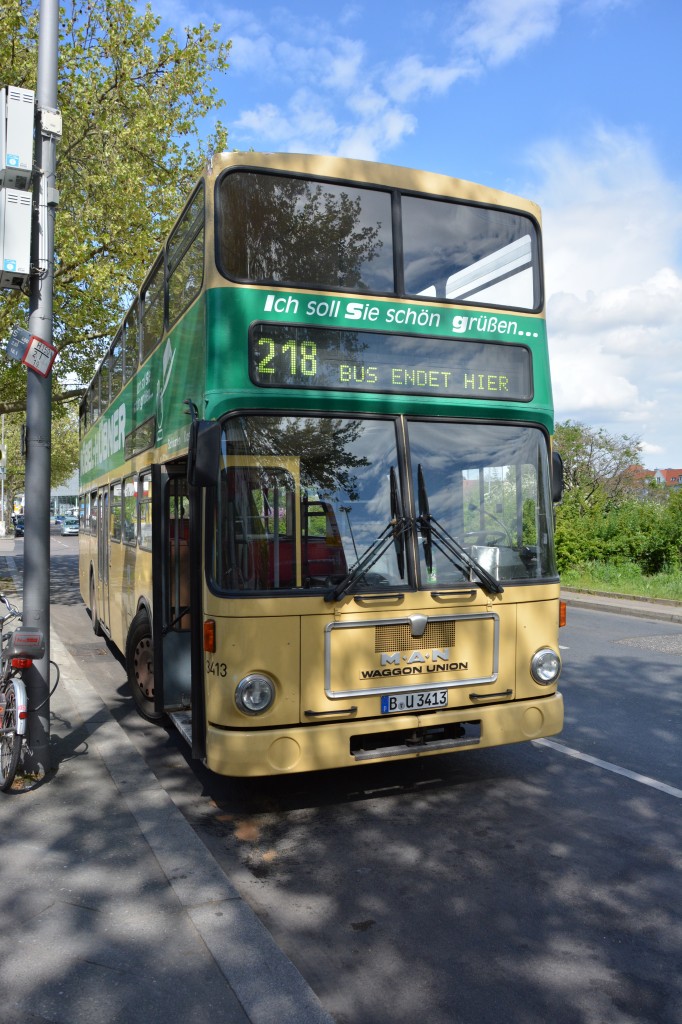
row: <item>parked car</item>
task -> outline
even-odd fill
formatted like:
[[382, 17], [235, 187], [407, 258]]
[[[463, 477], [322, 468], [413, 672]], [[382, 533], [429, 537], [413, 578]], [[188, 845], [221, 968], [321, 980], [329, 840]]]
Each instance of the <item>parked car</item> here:
[[14, 524], [14, 529], [15, 537], [24, 537], [24, 515], [20, 514], [16, 514], [13, 518]]
[[77, 517], [67, 516], [62, 523], [61, 532], [61, 536], [74, 535], [79, 535], [79, 521]]

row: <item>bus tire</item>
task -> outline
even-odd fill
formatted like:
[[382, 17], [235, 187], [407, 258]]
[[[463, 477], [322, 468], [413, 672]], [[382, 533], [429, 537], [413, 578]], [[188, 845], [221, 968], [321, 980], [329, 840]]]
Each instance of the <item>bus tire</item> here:
[[154, 655], [151, 628], [148, 615], [145, 611], [139, 611], [133, 620], [128, 635], [126, 650], [126, 662], [129, 687], [138, 713], [147, 721], [158, 722], [164, 717], [163, 712], [155, 711], [154, 700]]
[[93, 631], [96, 636], [103, 636], [103, 632], [97, 613], [96, 598], [95, 583], [94, 578], [91, 574], [90, 581], [90, 608], [91, 622]]

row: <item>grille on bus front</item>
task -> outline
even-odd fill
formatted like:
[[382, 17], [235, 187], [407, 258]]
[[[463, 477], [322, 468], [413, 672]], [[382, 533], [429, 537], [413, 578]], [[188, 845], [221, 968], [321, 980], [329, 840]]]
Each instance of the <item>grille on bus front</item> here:
[[375, 626], [375, 652], [379, 653], [389, 651], [394, 652], [436, 648], [451, 647], [455, 646], [455, 621], [447, 621], [443, 622], [428, 622], [421, 637], [413, 637], [409, 623], [403, 623]]

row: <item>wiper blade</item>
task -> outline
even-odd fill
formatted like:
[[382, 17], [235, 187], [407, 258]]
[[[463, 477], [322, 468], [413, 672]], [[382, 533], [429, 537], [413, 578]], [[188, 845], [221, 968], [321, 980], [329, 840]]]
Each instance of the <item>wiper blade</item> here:
[[423, 546], [425, 562], [428, 573], [432, 574], [433, 567], [432, 532], [428, 498], [423, 472], [422, 465], [418, 464], [418, 492], [419, 514], [418, 522], [420, 523], [423, 542]]
[[404, 517], [399, 494], [395, 471], [392, 466], [390, 471], [391, 483], [391, 504], [392, 518], [375, 540], [365, 551], [343, 579], [326, 593], [324, 598], [326, 602], [336, 601], [344, 594], [377, 562], [393, 543], [396, 548], [396, 554], [401, 578], [404, 578], [404, 535], [410, 527], [410, 521]]
[[476, 575], [480, 584], [489, 592], [502, 593], [505, 589], [490, 573], [459, 544], [430, 513], [429, 504], [422, 466], [418, 464], [418, 490], [419, 514], [418, 521], [423, 541], [424, 554], [427, 571], [431, 574], [433, 566], [433, 546], [437, 547], [457, 568], [468, 570]]
[[394, 467], [390, 467], [390, 490], [391, 512], [392, 522], [399, 524], [405, 524], [403, 528], [394, 530], [394, 543], [398, 568], [401, 579], [404, 579], [405, 557], [405, 544], [404, 537], [408, 524], [404, 517], [403, 508], [398, 485], [397, 476]]

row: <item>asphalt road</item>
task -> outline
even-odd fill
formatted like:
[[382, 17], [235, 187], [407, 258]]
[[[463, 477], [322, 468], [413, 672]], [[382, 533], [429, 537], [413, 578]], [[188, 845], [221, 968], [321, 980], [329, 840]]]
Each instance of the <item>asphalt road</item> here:
[[103, 641], [94, 637], [77, 591], [77, 539], [52, 537], [52, 623], [178, 806], [339, 1024], [537, 1024], [682, 1024], [682, 768], [679, 737], [682, 730], [682, 626], [573, 608], [562, 634], [566, 727], [555, 740], [399, 763], [252, 782], [222, 779], [192, 763], [178, 734], [143, 722], [130, 707], [123, 667]]

